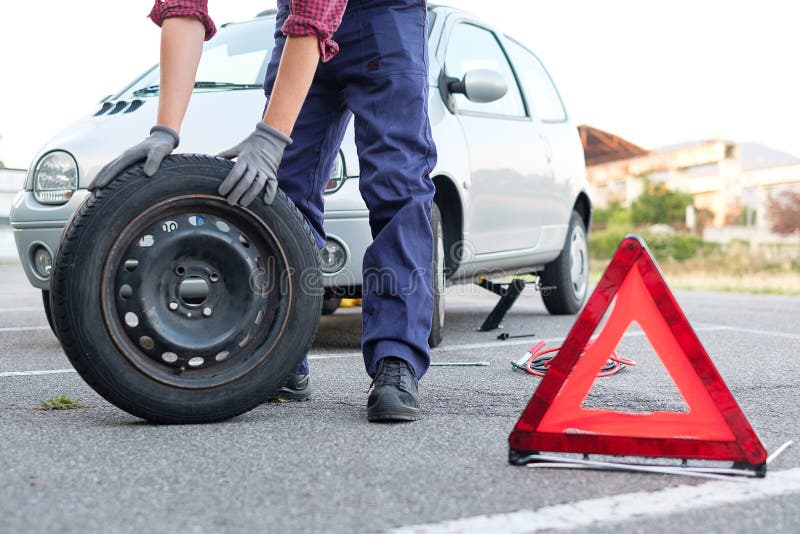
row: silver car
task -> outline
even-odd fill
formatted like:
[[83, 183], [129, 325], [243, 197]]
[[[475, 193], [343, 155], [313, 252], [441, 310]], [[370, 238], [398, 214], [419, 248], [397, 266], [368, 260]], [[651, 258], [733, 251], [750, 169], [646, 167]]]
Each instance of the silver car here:
[[[468, 282], [521, 273], [538, 273], [546, 307], [552, 313], [575, 313], [586, 299], [588, 271], [587, 237], [591, 213], [582, 147], [576, 127], [570, 121], [557, 90], [540, 60], [520, 43], [460, 10], [438, 6], [429, 8], [430, 85], [429, 114], [439, 157], [432, 178], [436, 186], [435, 203], [440, 216], [435, 218], [437, 291], [431, 345], [439, 344], [444, 318], [443, 286], [449, 283]], [[156, 65], [119, 92], [104, 98], [95, 112], [64, 129], [37, 154], [29, 170], [25, 187], [13, 201], [11, 220], [18, 251], [29, 281], [47, 295], [52, 257], [66, 221], [89, 193], [85, 188], [104, 164], [141, 139], [156, 120], [159, 71]], [[247, 135], [263, 109], [265, 97], [261, 88], [272, 47], [276, 12], [267, 11], [248, 22], [226, 24], [204, 49], [194, 94], [182, 127], [181, 151], [214, 154]], [[322, 251], [327, 313], [336, 309], [337, 298], [360, 296], [362, 257], [372, 239], [365, 205], [358, 191], [359, 166], [351, 122], [325, 193], [327, 244]]]

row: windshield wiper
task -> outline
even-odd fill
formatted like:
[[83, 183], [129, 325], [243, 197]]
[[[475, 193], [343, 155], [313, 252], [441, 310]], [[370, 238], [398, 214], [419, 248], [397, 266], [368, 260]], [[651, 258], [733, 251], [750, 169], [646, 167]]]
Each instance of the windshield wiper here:
[[194, 88], [218, 88], [241, 89], [261, 88], [264, 87], [260, 84], [251, 84], [237, 83], [227, 82], [205, 81], [199, 81], [194, 84]]
[[159, 84], [154, 84], [156, 85], [151, 85], [135, 91], [132, 94], [137, 97], [141, 96], [145, 96], [158, 94], [159, 90]]
[[[250, 84], [226, 82], [206, 81], [196, 81], [193, 88], [214, 89], [230, 89], [234, 90], [239, 89], [256, 89], [264, 87], [260, 84]], [[137, 90], [133, 92], [133, 96], [146, 96], [158, 94], [160, 86], [157, 83]]]

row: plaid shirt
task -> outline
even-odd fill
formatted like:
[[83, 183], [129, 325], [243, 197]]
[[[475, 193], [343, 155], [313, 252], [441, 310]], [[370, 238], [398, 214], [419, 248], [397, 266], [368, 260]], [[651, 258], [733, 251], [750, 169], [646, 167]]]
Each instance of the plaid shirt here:
[[[331, 39], [333, 35], [340, 25], [348, 0], [289, 0], [290, 14], [281, 29], [286, 36], [301, 36], [314, 35], [318, 38], [322, 60], [328, 62], [339, 50], [338, 44]], [[196, 17], [205, 27], [206, 33], [205, 40], [210, 39], [216, 32], [216, 28], [208, 13], [207, 0], [156, 0], [149, 16], [159, 27], [164, 19], [172, 17]]]

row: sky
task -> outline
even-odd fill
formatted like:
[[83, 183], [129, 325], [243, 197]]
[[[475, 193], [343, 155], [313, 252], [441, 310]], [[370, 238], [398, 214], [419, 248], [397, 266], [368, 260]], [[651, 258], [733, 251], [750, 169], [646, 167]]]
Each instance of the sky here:
[[[783, 0], [645, 0], [492, 0], [440, 0], [444, 4], [464, 8], [527, 45], [541, 58], [555, 79], [574, 124], [585, 123], [609, 131], [646, 148], [709, 138], [723, 138], [740, 142], [758, 142], [800, 156], [800, 43], [797, 30], [800, 3]], [[95, 111], [100, 98], [118, 90], [158, 60], [159, 29], [146, 18], [153, 0], [82, 0], [78, 2], [39, 0], [32, 2], [0, 2], [0, 158], [9, 167], [26, 168], [39, 148], [60, 130], [82, 116]], [[209, 0], [210, 13], [217, 23], [245, 20], [274, 5], [274, 0]]]

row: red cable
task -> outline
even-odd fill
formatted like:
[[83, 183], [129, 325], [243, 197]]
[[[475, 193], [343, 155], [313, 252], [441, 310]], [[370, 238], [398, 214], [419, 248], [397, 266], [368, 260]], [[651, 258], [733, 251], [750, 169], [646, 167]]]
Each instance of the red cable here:
[[[549, 354], [557, 352], [561, 349], [561, 346], [543, 350], [546, 345], [545, 341], [540, 341], [527, 352], [530, 356], [523, 367], [514, 367], [522, 368], [532, 375], [543, 377], [546, 373], [550, 366], [551, 362], [555, 355], [547, 356]], [[611, 355], [608, 362], [598, 374], [598, 377], [610, 376], [617, 373], [626, 366], [635, 366], [636, 362], [618, 355], [615, 350]], [[594, 340], [587, 343], [586, 349], [590, 347]]]

